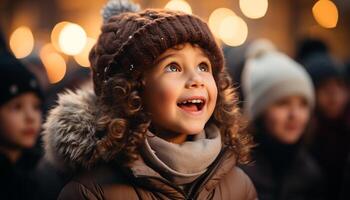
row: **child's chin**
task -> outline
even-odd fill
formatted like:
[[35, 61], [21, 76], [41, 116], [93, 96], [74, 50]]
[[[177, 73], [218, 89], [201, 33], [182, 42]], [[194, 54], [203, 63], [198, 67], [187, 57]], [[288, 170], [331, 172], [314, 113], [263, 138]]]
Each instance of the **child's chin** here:
[[20, 146], [20, 147], [25, 149], [32, 148], [35, 146], [35, 140], [25, 140], [27, 141], [23, 141], [19, 142], [18, 146]]
[[186, 135], [196, 135], [202, 132], [204, 128], [204, 126], [200, 126], [200, 127], [193, 128], [193, 127], [189, 129], [188, 128], [185, 132], [188, 134]]

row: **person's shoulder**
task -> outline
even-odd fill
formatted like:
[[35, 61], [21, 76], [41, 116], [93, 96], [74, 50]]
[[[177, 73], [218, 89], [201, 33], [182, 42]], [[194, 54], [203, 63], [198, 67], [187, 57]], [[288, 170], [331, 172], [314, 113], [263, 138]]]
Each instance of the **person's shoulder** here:
[[299, 152], [295, 165], [300, 171], [310, 178], [316, 179], [315, 180], [315, 181], [319, 181], [324, 178], [320, 167], [318, 163], [312, 155], [303, 147], [302, 147]]
[[[312, 155], [305, 147], [301, 147], [298, 153], [296, 161], [296, 164], [300, 166], [304, 166], [302, 168], [306, 170], [314, 171], [318, 171], [317, 172], [321, 170], [316, 160]], [[303, 165], [300, 165], [301, 164]]]
[[257, 199], [257, 196], [255, 188], [252, 182], [248, 176], [243, 170], [236, 166], [225, 176], [224, 180], [224, 184], [228, 186], [229, 187], [231, 192], [234, 193], [233, 196], [238, 196], [243, 197], [239, 199], [245, 199], [250, 200]]
[[96, 169], [79, 174], [72, 178], [70, 182], [62, 189], [58, 199], [72, 199], [72, 198], [80, 200], [81, 199], [108, 199], [108, 197], [112, 197], [112, 199], [129, 199], [124, 197], [136, 196], [134, 194], [134, 189], [127, 177], [123, 176], [123, 173], [115, 170], [113, 170], [109, 167], [101, 167]]
[[64, 186], [59, 195], [58, 200], [68, 200], [72, 199], [76, 200], [91, 199], [91, 200], [104, 199], [103, 197], [103, 193], [102, 188], [101, 188], [96, 184], [92, 182], [89, 184], [79, 182], [75, 180], [72, 180]]
[[103, 191], [102, 187], [99, 183], [99, 179], [102, 174], [100, 174], [99, 170], [92, 170], [90, 171], [85, 171], [81, 173], [75, 175], [62, 189], [58, 198], [63, 200], [76, 199], [80, 200], [81, 199], [104, 199], [103, 196]]

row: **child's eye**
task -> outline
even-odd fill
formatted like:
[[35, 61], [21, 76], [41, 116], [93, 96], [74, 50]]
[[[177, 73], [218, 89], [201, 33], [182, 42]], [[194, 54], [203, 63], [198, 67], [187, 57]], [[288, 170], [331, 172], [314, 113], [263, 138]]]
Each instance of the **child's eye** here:
[[22, 104], [17, 102], [11, 106], [12, 111], [18, 111], [22, 109]]
[[41, 111], [41, 104], [39, 103], [33, 105], [34, 110], [39, 111]]
[[210, 68], [207, 63], [203, 62], [199, 64], [198, 67], [199, 71], [204, 72], [210, 72]]
[[176, 63], [172, 63], [170, 64], [165, 67], [165, 71], [168, 72], [180, 72], [181, 70], [181, 69]]

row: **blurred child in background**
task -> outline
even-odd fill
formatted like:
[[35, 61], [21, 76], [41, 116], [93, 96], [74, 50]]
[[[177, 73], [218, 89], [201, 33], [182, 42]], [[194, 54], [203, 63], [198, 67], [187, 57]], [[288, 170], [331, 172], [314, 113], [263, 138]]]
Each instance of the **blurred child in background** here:
[[0, 199], [35, 199], [36, 190], [34, 178], [32, 173], [41, 154], [32, 149], [36, 144], [41, 128], [42, 116], [41, 103], [42, 105], [42, 94], [36, 77], [11, 54], [1, 47], [0, 56], [0, 146]]
[[244, 67], [242, 77], [242, 86], [245, 99], [244, 108], [250, 121], [250, 127], [257, 145], [253, 152], [253, 157], [254, 163], [247, 166], [243, 166], [243, 169], [252, 180], [257, 190], [259, 199], [264, 200], [311, 199], [322, 199], [322, 179], [320, 171], [314, 160], [301, 145], [301, 141], [308, 125], [314, 104], [314, 92], [311, 80], [307, 73], [303, 67], [284, 54], [277, 51], [273, 45], [267, 40], [259, 40], [251, 44], [247, 51], [247, 60]]
[[345, 169], [347, 157], [349, 153], [350, 131], [350, 124], [347, 118], [349, 115], [349, 98], [344, 65], [340, 62], [334, 59], [330, 54], [327, 46], [322, 41], [314, 39], [307, 39], [301, 44], [297, 54], [300, 61], [310, 75], [315, 86], [316, 100], [316, 105], [309, 136], [307, 142], [313, 155], [320, 165], [326, 179], [327, 185], [327, 199], [337, 199], [340, 191]]

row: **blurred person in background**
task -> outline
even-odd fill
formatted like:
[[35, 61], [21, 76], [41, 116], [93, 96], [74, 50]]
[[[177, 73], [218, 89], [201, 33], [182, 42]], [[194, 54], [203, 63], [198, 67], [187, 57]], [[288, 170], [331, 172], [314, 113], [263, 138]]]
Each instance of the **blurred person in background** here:
[[297, 55], [297, 59], [303, 64], [310, 75], [315, 86], [316, 100], [316, 105], [309, 136], [308, 135], [307, 143], [312, 153], [318, 162], [325, 175], [327, 186], [327, 199], [338, 199], [344, 174], [346, 164], [346, 160], [349, 153], [350, 131], [350, 125], [347, 120], [349, 109], [349, 96], [346, 82], [344, 65], [336, 60], [330, 55], [328, 47], [322, 41], [315, 39], [305, 39], [300, 45]]
[[4, 42], [1, 42], [0, 53], [0, 144], [0, 199], [37, 199], [36, 194], [36, 182], [32, 172], [34, 171], [36, 164], [40, 157], [40, 153], [35, 148], [41, 127], [42, 117], [42, 112], [41, 107], [43, 96], [36, 77], [10, 53], [7, 50]]
[[311, 80], [304, 68], [287, 56], [275, 49], [274, 45], [267, 40], [259, 40], [251, 44], [247, 51], [247, 60], [242, 75], [242, 87], [245, 100], [244, 105], [245, 112], [250, 122], [250, 126], [252, 134], [257, 145], [252, 153], [253, 163], [242, 167], [252, 180], [257, 190], [258, 196], [260, 200], [315, 199], [322, 199], [323, 182], [320, 170], [316, 163], [306, 150], [302, 147], [301, 142], [308, 125], [310, 117], [314, 104], [314, 91]]
[[350, 61], [349, 59], [346, 63], [345, 68], [345, 78], [347, 86], [348, 100], [348, 104], [346, 114], [346, 123], [349, 124], [350, 124]]
[[[340, 198], [341, 200], [345, 200], [350, 199], [350, 190], [349, 192], [350, 184], [350, 152], [348, 152], [347, 161], [347, 162], [344, 168], [343, 180], [341, 188]], [[350, 60], [349, 60], [346, 65], [346, 79], [348, 90], [348, 94], [350, 94]], [[349, 124], [350, 122], [350, 111], [349, 113], [350, 106], [348, 106], [348, 109], [346, 117], [346, 123]]]

